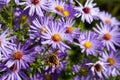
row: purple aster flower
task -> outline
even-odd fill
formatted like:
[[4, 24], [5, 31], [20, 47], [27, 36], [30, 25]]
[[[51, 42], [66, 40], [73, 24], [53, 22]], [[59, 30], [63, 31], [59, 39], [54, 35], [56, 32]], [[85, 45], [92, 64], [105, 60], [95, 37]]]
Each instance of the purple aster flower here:
[[120, 25], [120, 23], [115, 17], [111, 17], [113, 16], [107, 12], [104, 11], [99, 13], [99, 17], [104, 24], [111, 26], [116, 26]]
[[33, 62], [34, 60], [33, 54], [34, 48], [28, 48], [31, 46], [31, 42], [30, 41], [26, 41], [23, 45], [20, 44], [22, 43], [16, 44], [16, 46], [11, 49], [12, 50], [8, 52], [9, 56], [8, 54], [8, 58], [6, 58], [5, 63], [6, 61], [5, 65], [9, 68], [13, 66], [14, 65], [18, 70], [23, 69], [29, 69], [29, 63]]
[[76, 21], [70, 18], [66, 19], [61, 18], [63, 19], [60, 19], [60, 23], [64, 23], [63, 24], [66, 29], [65, 33], [66, 35], [67, 38], [68, 36], [68, 40], [72, 43], [74, 38], [75, 38], [77, 37], [75, 36], [80, 34], [79, 28], [77, 28], [73, 27], [73, 26], [75, 22]]
[[40, 18], [35, 18], [32, 22], [32, 24], [31, 24], [29, 32], [30, 32], [29, 37], [30, 35], [30, 39], [35, 39], [36, 37], [36, 40], [40, 40], [42, 32], [46, 32], [46, 30], [47, 30], [49, 26], [48, 26], [50, 22], [50, 19], [47, 17], [38, 17]]
[[1, 70], [0, 71], [1, 72], [3, 72], [2, 77], [1, 75], [0, 80], [20, 80], [24, 79], [25, 80], [29, 80], [28, 76], [24, 73], [23, 72], [18, 70], [17, 68], [13, 67], [13, 66], [9, 68], [7, 67], [3, 64], [3, 66], [0, 65], [0, 67], [4, 68]]
[[48, 44], [51, 45], [53, 49], [57, 49], [58, 48], [64, 52], [65, 49], [69, 49], [71, 48], [64, 43], [63, 44], [63, 40], [67, 40], [65, 37], [65, 30], [66, 30], [62, 25], [62, 24], [57, 23], [59, 22], [52, 22], [49, 27], [50, 28], [47, 28], [46, 32], [42, 32], [41, 38], [42, 37], [44, 39], [46, 39], [40, 43], [44, 44]]
[[107, 77], [111, 77], [109, 76], [112, 75], [114, 77], [118, 75], [120, 75], [120, 71], [119, 73], [120, 67], [120, 63], [119, 65], [120, 61], [119, 51], [113, 52], [115, 51], [110, 50], [109, 52], [104, 52], [103, 51], [102, 56], [103, 57], [99, 58], [102, 62], [107, 63], [108, 63], [107, 68], [107, 73], [106, 71], [107, 75], [106, 73]]
[[80, 46], [81, 49], [82, 47], [82, 51], [80, 52], [84, 53], [82, 52], [86, 52], [86, 55], [92, 54], [91, 55], [97, 56], [99, 51], [100, 51], [101, 48], [102, 50], [103, 45], [101, 43], [100, 38], [99, 40], [98, 35], [93, 32], [87, 31], [86, 32], [80, 35], [79, 40], [78, 38], [79, 43], [74, 43], [79, 46]]
[[93, 7], [96, 6], [96, 3], [93, 3], [93, 0], [87, 0], [84, 6], [76, 0], [76, 1], [79, 5], [79, 7], [75, 7], [75, 9], [79, 12], [76, 14], [76, 18], [77, 17], [81, 16], [81, 19], [84, 23], [85, 21], [85, 20], [89, 23], [90, 23], [94, 20], [92, 19], [96, 19], [98, 16], [99, 9], [97, 7]]
[[85, 64], [91, 66], [91, 68], [90, 69], [93, 75], [97, 75], [98, 77], [103, 78], [103, 75], [107, 74], [105, 73], [107, 69], [106, 66], [107, 63], [101, 62], [102, 61], [98, 61], [94, 63], [87, 63]]
[[25, 6], [24, 10], [29, 9], [29, 15], [32, 16], [35, 14], [39, 15], [40, 16], [44, 16], [43, 10], [46, 10], [47, 11], [49, 6], [51, 6], [51, 4], [50, 0], [27, 0], [24, 2], [20, 2], [17, 0], [14, 1], [19, 5], [26, 5], [26, 8]]
[[64, 2], [60, 0], [52, 0], [52, 5], [50, 7], [50, 11], [58, 14], [62, 16], [62, 12], [64, 11], [65, 2]]
[[99, 35], [101, 39], [102, 37], [102, 42], [104, 46], [106, 46], [109, 51], [110, 49], [110, 48], [114, 50], [115, 52], [116, 48], [115, 50], [115, 45], [118, 46], [120, 46], [120, 35], [119, 28], [115, 26], [114, 27], [112, 26], [103, 25], [101, 22], [99, 27], [99, 25], [95, 25], [97, 26], [97, 28], [93, 28], [95, 32], [97, 32]]
[[10, 36], [12, 32], [9, 32], [7, 28], [5, 31], [0, 31], [0, 35], [1, 33], [0, 38], [0, 54], [2, 51], [3, 55], [6, 55], [5, 51], [9, 51], [7, 50], [12, 48], [13, 45], [14, 47], [14, 44], [10, 42], [14, 37], [15, 36], [11, 37]]

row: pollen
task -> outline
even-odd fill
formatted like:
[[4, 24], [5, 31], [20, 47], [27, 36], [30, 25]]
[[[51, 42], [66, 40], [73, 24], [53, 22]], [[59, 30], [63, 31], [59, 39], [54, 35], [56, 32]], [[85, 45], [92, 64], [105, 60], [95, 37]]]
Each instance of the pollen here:
[[73, 28], [72, 27], [68, 27], [66, 31], [66, 33], [72, 33], [73, 32]]
[[55, 9], [59, 12], [63, 12], [63, 8], [61, 6], [57, 6]]
[[105, 33], [107, 34], [104, 34], [103, 38], [106, 40], [111, 40], [111, 35], [109, 33]]
[[90, 8], [86, 7], [84, 7], [83, 10], [85, 14], [89, 14], [90, 12]]
[[15, 60], [21, 60], [23, 56], [23, 55], [21, 51], [18, 51], [14, 52], [13, 56]]
[[41, 1], [39, 0], [32, 0], [32, 2], [35, 6], [36, 5]]
[[55, 67], [53, 66], [58, 67], [59, 67], [59, 60], [58, 56], [54, 54], [49, 54], [51, 55], [47, 56], [46, 60], [48, 64], [50, 67]]
[[109, 62], [109, 65], [112, 66], [115, 64], [115, 60], [112, 58], [108, 58], [107, 62]]
[[40, 29], [40, 33], [44, 32], [45, 34], [47, 30], [48, 30], [46, 26], [44, 26]]
[[88, 41], [84, 43], [84, 47], [88, 49], [92, 47], [92, 46], [91, 42]]
[[107, 24], [111, 24], [111, 20], [110, 19], [106, 19], [105, 22]]
[[61, 13], [65, 16], [63, 17], [68, 17], [69, 16], [69, 12], [65, 10], [66, 11], [64, 11]]
[[59, 34], [55, 34], [52, 36], [52, 40], [55, 42], [60, 42], [61, 40], [61, 36]]

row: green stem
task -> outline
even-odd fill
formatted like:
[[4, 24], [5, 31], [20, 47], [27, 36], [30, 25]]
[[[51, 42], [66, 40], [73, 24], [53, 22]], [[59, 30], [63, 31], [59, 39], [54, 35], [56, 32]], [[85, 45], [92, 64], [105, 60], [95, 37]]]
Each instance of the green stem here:
[[[11, 2], [10, 7], [9, 11], [6, 6], [4, 6], [2, 7], [4, 12], [8, 15], [5, 16], [9, 18], [6, 18], [9, 20], [5, 20], [7, 19], [1, 16], [3, 15], [0, 15], [0, 20], [7, 26], [11, 29], [13, 28], [13, 22], [12, 24], [13, 20], [13, 5]], [[12, 2], [12, 0], [10, 1]], [[2, 12], [1, 11], [1, 13], [2, 13]]]
[[10, 3], [11, 4], [10, 7], [10, 23], [11, 25], [10, 27], [12, 30], [13, 26], [13, 0], [11, 0]]
[[6, 26], [10, 27], [10, 24], [6, 22], [4, 18], [0, 15], [0, 19], [4, 25], [5, 23], [6, 25]]
[[6, 6], [3, 6], [3, 10], [10, 16], [10, 12], [7, 10]]

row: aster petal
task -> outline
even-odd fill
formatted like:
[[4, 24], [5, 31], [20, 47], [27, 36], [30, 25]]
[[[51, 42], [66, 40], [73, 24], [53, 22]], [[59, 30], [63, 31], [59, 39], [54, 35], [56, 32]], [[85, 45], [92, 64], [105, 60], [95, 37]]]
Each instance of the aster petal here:
[[36, 9], [36, 13], [41, 16], [44, 16], [42, 11], [39, 5], [38, 7], [37, 5]]
[[33, 15], [35, 11], [35, 6], [31, 6], [29, 13], [30, 16], [34, 16]]
[[10, 68], [12, 65], [13, 67], [14, 62], [15, 63], [13, 60], [9, 60], [5, 65]]

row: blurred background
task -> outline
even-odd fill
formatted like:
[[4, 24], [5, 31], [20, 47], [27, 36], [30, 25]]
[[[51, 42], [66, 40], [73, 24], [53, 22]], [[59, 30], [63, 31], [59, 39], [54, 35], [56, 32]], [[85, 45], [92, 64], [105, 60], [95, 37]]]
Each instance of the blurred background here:
[[98, 8], [99, 6], [100, 10], [104, 10], [109, 12], [111, 14], [113, 14], [111, 15], [117, 17], [118, 20], [120, 20], [120, 0], [94, 0], [95, 3], [96, 1]]

